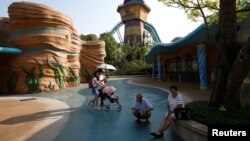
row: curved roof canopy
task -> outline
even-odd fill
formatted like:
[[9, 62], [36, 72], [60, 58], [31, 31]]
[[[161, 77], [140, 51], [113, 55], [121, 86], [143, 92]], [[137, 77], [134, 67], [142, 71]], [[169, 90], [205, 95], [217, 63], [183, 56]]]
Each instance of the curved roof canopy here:
[[[157, 56], [162, 55], [174, 54], [186, 47], [193, 46], [200, 44], [205, 44], [210, 42], [210, 40], [208, 38], [204, 23], [202, 24], [193, 31], [186, 36], [175, 41], [170, 43], [158, 43], [152, 46], [150, 50], [145, 56], [145, 61], [148, 63], [152, 63], [156, 60]], [[238, 24], [240, 26], [240, 30], [237, 33], [237, 41], [240, 43], [242, 43], [246, 41], [249, 36], [250, 38], [250, 13], [247, 18], [245, 20]], [[209, 27], [209, 33], [210, 37], [214, 37], [218, 27], [218, 25], [211, 25], [213, 26]]]

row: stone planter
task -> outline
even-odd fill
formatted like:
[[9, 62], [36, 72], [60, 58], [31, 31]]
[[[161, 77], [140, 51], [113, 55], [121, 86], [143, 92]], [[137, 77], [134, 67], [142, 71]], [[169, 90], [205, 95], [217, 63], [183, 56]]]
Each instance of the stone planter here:
[[176, 132], [183, 140], [188, 141], [207, 141], [208, 139], [208, 127], [205, 125], [199, 123], [192, 120], [176, 120], [172, 123], [171, 127], [172, 126]]

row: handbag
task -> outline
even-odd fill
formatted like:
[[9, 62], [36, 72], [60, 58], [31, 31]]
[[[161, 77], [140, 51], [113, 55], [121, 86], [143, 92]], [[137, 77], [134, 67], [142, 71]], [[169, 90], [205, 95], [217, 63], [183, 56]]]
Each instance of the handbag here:
[[189, 108], [177, 108], [174, 110], [175, 116], [175, 118], [178, 120], [190, 120], [191, 118], [191, 109]]

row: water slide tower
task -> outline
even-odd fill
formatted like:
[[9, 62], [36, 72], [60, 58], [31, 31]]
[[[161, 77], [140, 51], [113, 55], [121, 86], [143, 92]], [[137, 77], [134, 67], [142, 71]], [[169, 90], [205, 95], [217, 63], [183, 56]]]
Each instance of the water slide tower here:
[[143, 45], [143, 39], [144, 25], [144, 21], [145, 23], [147, 19], [147, 15], [150, 11], [150, 10], [149, 6], [146, 5], [143, 0], [124, 0], [123, 4], [118, 6], [117, 11], [118, 12], [120, 13], [122, 21], [125, 25], [124, 34], [124, 42], [129, 44], [132, 45], [136, 44], [140, 46]]

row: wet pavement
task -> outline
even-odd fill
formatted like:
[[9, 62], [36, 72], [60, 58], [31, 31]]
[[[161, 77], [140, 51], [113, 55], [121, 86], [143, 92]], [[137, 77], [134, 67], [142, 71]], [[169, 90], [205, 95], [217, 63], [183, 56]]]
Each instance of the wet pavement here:
[[[112, 103], [109, 111], [107, 113], [103, 108], [100, 110], [96, 110], [93, 108], [89, 108], [86, 104], [91, 97], [91, 89], [86, 88], [86, 84], [76, 88], [71, 88], [58, 92], [49, 93], [45, 94], [32, 94], [32, 96], [39, 97], [44, 97], [56, 99], [60, 100], [64, 102], [69, 105], [70, 109], [69, 108], [70, 113], [65, 124], [63, 128], [59, 129], [56, 128], [58, 124], [63, 124], [60, 121], [53, 125], [51, 125], [38, 133], [34, 134], [29, 140], [39, 140], [43, 137], [43, 140], [68, 141], [119, 141], [146, 141], [150, 140], [169, 141], [183, 141], [173, 130], [171, 127], [166, 131], [163, 138], [159, 139], [155, 139], [148, 134], [155, 130], [160, 124], [165, 114], [166, 110], [166, 101], [168, 93], [158, 89], [130, 84], [126, 82], [130, 79], [117, 79], [115, 80], [109, 80], [107, 85], [112, 85], [117, 89], [115, 95], [119, 95], [119, 100], [122, 106], [122, 110], [118, 112], [116, 103]], [[154, 108], [152, 115], [148, 123], [140, 122], [136, 122], [131, 112], [131, 106], [134, 100], [137, 93], [142, 93], [144, 97], [150, 101]], [[57, 135], [53, 135], [53, 130], [61, 130]]]

